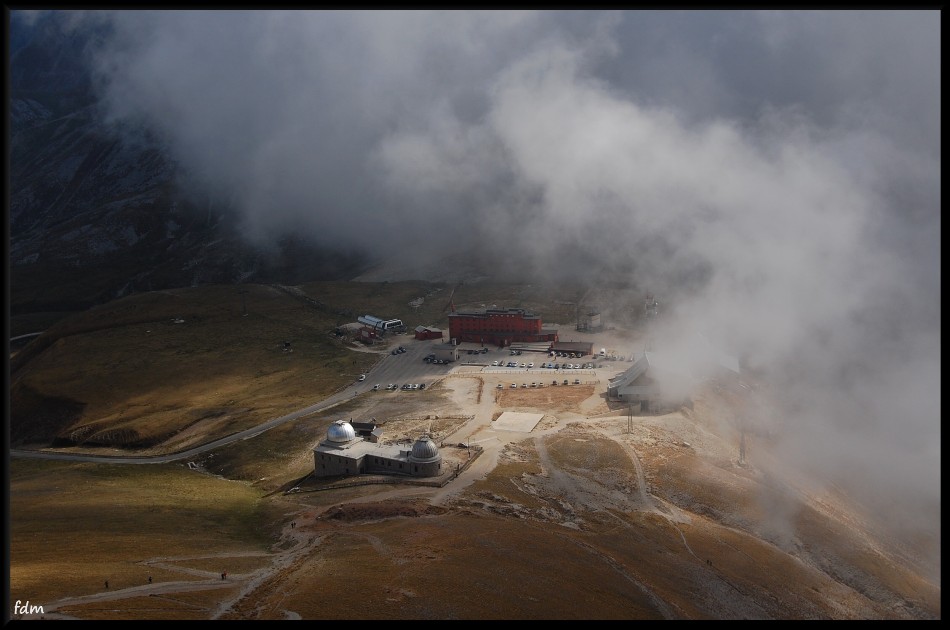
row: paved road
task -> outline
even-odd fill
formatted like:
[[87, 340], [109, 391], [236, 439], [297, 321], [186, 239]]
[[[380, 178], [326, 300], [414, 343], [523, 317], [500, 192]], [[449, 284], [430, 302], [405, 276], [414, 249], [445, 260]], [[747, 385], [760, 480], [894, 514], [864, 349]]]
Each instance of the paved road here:
[[23, 334], [13, 337], [9, 339], [11, 342], [30, 337], [34, 337], [42, 334], [46, 331], [38, 331], [40, 332], [35, 332]]
[[[191, 458], [200, 454], [240, 440], [251, 439], [275, 427], [311, 414], [323, 411], [363, 393], [371, 393], [372, 385], [379, 383], [382, 391], [389, 382], [399, 385], [406, 383], [431, 383], [447, 374], [454, 365], [438, 365], [424, 363], [424, 357], [431, 352], [432, 341], [416, 341], [409, 336], [396, 336], [393, 344], [405, 346], [407, 352], [391, 356], [389, 346], [379, 347], [380, 360], [368, 373], [365, 381], [355, 383], [319, 402], [257, 426], [181, 452], [166, 455], [146, 456], [112, 456], [73, 454], [57, 452], [11, 449], [10, 456], [14, 457], [53, 460], [124, 464], [162, 464]], [[483, 361], [487, 354], [478, 356], [462, 355], [469, 359]], [[497, 349], [493, 351], [499, 358], [503, 352]]]
[[[167, 455], [145, 456], [113, 456], [72, 454], [56, 452], [10, 449], [10, 457], [121, 464], [160, 464], [183, 460], [240, 440], [251, 439], [277, 426], [330, 408], [364, 393], [375, 395], [413, 395], [412, 392], [385, 392], [386, 384], [424, 383], [430, 384], [445, 376], [454, 368], [466, 365], [490, 366], [493, 360], [508, 360], [516, 358], [523, 362], [533, 361], [536, 366], [548, 359], [546, 354], [526, 352], [521, 356], [511, 357], [508, 350], [490, 347], [486, 354], [467, 355], [467, 349], [476, 347], [470, 343], [460, 350], [460, 361], [454, 364], [444, 365], [424, 363], [424, 357], [432, 351], [433, 341], [417, 341], [408, 335], [396, 336], [392, 342], [371, 352], [379, 352], [380, 360], [367, 374], [365, 381], [355, 383], [319, 402], [251, 428], [187, 450]], [[555, 371], [536, 367], [530, 370], [503, 368], [487, 368], [486, 372], [509, 375], [508, 379], [547, 381]], [[587, 370], [560, 371], [555, 374], [560, 378], [589, 376], [594, 372]], [[476, 422], [463, 430], [469, 431], [478, 426], [490, 425], [490, 416], [486, 422], [484, 408]], [[390, 349], [400, 344], [406, 348], [406, 352], [395, 355], [390, 354]], [[370, 391], [375, 383], [380, 385], [380, 392]], [[486, 457], [482, 465], [488, 464], [491, 457]]]

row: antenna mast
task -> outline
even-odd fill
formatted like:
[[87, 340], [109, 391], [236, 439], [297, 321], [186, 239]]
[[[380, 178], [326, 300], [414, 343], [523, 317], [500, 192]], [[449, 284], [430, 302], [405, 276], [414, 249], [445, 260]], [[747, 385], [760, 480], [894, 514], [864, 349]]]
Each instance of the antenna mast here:
[[646, 320], [647, 338], [645, 344], [644, 351], [653, 351], [655, 348], [655, 341], [654, 336], [655, 330], [655, 321], [657, 317], [658, 309], [658, 303], [652, 294], [648, 294], [645, 300], [644, 313]]

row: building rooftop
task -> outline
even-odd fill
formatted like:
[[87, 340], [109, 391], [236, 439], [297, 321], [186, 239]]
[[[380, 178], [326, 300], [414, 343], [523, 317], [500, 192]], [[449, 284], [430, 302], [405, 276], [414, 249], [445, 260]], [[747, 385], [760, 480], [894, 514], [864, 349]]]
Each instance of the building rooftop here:
[[487, 317], [495, 315], [519, 315], [526, 319], [539, 319], [540, 316], [520, 308], [510, 308], [506, 309], [487, 309], [475, 311], [457, 311], [453, 313], [449, 313], [449, 317], [467, 316], [470, 317]]
[[326, 441], [336, 444], [343, 444], [356, 439], [356, 433], [354, 427], [349, 423], [342, 420], [338, 420], [330, 425], [327, 431]]

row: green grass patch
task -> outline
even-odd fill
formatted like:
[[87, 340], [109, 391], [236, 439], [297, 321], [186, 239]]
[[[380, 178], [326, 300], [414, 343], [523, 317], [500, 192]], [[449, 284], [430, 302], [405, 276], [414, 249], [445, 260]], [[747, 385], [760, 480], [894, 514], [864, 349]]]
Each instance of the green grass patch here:
[[[21, 388], [46, 398], [69, 400], [84, 406], [81, 419], [50, 426], [45, 436], [90, 445], [110, 445], [140, 448], [155, 445], [205, 421], [195, 432], [208, 440], [253, 426], [321, 400], [369, 369], [379, 356], [348, 350], [331, 334], [335, 324], [320, 311], [268, 286], [253, 286], [247, 294], [249, 316], [245, 317], [230, 303], [238, 296], [230, 286], [149, 293], [124, 299], [69, 319], [48, 332], [32, 359], [14, 376], [13, 400]], [[34, 421], [29, 410], [12, 406], [13, 441], [25, 434], [18, 427]], [[284, 351], [284, 341], [291, 341], [291, 352]], [[194, 444], [178, 442], [176, 449]]]
[[[140, 563], [155, 557], [203, 556], [248, 551], [268, 551], [284, 518], [277, 505], [261, 500], [262, 492], [245, 484], [191, 471], [180, 465], [107, 465], [12, 459], [10, 466], [10, 588], [16, 598], [40, 602], [101, 591], [107, 578], [111, 589], [143, 584], [150, 569]], [[190, 579], [178, 574], [172, 579]]]

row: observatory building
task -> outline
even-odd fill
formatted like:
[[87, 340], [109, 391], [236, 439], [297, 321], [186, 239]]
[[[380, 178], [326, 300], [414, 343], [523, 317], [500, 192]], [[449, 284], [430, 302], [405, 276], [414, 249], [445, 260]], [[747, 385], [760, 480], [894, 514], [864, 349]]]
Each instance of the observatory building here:
[[387, 445], [366, 440], [359, 436], [349, 422], [339, 420], [330, 425], [325, 439], [314, 448], [314, 475], [320, 477], [359, 474], [384, 474], [426, 477], [438, 476], [441, 472], [442, 457], [437, 446], [428, 435], [422, 435], [408, 448], [403, 445]]

